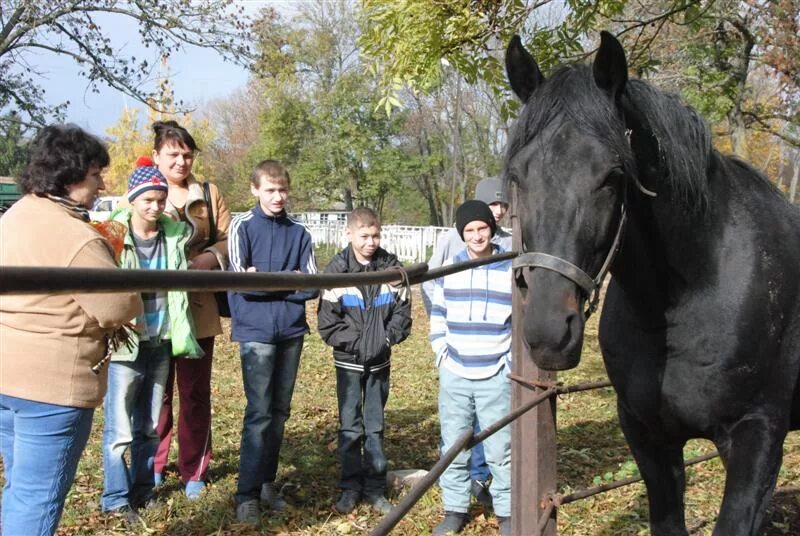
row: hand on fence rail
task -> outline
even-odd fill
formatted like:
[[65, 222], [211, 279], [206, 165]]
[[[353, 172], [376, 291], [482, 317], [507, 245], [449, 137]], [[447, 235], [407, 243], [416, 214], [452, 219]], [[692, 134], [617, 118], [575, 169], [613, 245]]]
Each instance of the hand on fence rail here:
[[463, 262], [428, 271], [427, 263], [418, 263], [404, 267], [403, 273], [397, 270], [349, 274], [310, 274], [283, 272], [279, 273], [169, 270], [134, 270], [0, 266], [0, 294], [62, 294], [79, 292], [90, 293], [121, 291], [146, 291], [179, 290], [202, 292], [233, 290], [270, 290], [281, 291], [332, 288], [403, 281], [415, 284], [479, 266], [510, 259], [517, 255], [514, 251], [490, 257]]

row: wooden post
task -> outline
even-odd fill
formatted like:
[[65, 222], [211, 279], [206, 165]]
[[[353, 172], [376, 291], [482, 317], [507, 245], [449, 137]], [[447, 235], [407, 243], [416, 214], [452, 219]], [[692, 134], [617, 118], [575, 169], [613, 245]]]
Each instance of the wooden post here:
[[[548, 493], [556, 492], [556, 398], [552, 397], [525, 414], [512, 424], [512, 495], [511, 499], [512, 533], [516, 536], [552, 536], [556, 535], [556, 512], [554, 508], [542, 532], [538, 532], [539, 519], [544, 511], [542, 498]], [[513, 300], [512, 327], [513, 369], [514, 373], [527, 379], [538, 379], [542, 381], [556, 381], [556, 373], [538, 369], [530, 357], [523, 335], [524, 322], [521, 293], [515, 281], [512, 288]], [[512, 381], [512, 410], [535, 397], [535, 392]], [[518, 224], [518, 218], [512, 218], [514, 250], [521, 251], [521, 231]]]

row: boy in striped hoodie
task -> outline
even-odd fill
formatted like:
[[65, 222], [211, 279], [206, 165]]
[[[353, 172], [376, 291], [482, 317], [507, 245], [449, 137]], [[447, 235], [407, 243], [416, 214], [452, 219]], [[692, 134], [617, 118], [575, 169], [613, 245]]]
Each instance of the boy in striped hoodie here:
[[[475, 417], [483, 429], [510, 412], [511, 387], [506, 375], [511, 369], [511, 315], [512, 309], [511, 286], [511, 261], [502, 261], [453, 274], [437, 280], [434, 290], [430, 323], [430, 338], [439, 371], [439, 409], [443, 451], [447, 451], [462, 434], [472, 430]], [[443, 266], [504, 252], [502, 247], [491, 242], [497, 225], [490, 209], [483, 201], [472, 200], [464, 203], [456, 210], [456, 227], [467, 248], [446, 261]], [[440, 478], [446, 518], [432, 530], [434, 536], [461, 532], [469, 520], [470, 491], [469, 452], [461, 452]], [[506, 427], [484, 440], [485, 455], [493, 478], [490, 488], [501, 534], [510, 534], [510, 428]]]

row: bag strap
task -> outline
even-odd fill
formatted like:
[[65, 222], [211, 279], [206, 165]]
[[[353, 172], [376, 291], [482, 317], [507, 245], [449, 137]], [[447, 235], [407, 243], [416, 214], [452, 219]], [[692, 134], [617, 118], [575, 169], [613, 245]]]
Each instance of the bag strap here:
[[209, 231], [209, 241], [206, 247], [209, 247], [217, 242], [217, 229], [213, 207], [211, 201], [210, 186], [208, 182], [203, 182], [204, 201], [205, 201], [208, 213], [210, 230]]

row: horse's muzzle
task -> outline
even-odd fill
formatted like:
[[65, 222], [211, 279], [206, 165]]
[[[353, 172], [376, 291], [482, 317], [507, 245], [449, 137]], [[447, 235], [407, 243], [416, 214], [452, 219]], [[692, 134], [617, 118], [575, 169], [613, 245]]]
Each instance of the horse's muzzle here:
[[579, 364], [582, 349], [584, 328], [583, 299], [581, 291], [574, 282], [555, 272], [541, 269], [522, 269], [518, 276], [518, 285], [527, 287], [523, 294], [524, 327], [523, 335], [531, 356], [538, 367], [547, 370], [564, 370], [573, 368]]

